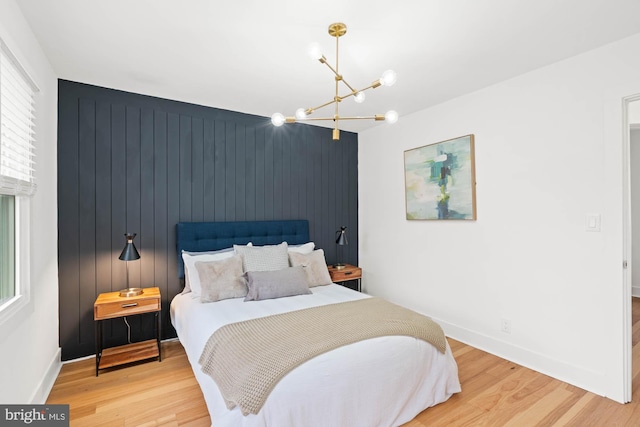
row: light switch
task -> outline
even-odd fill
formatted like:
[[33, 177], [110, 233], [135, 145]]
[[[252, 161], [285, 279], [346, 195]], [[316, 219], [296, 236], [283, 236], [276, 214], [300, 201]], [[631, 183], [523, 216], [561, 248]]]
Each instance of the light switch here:
[[591, 214], [586, 214], [586, 228], [585, 226], [586, 231], [595, 232], [600, 232], [601, 226], [601, 218], [600, 214], [596, 214], [590, 213]]

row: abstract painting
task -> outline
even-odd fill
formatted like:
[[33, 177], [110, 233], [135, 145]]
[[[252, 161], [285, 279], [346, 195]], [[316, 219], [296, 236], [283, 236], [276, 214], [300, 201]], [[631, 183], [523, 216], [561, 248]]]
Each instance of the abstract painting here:
[[468, 135], [404, 151], [406, 207], [406, 220], [476, 220], [474, 140], [474, 135]]

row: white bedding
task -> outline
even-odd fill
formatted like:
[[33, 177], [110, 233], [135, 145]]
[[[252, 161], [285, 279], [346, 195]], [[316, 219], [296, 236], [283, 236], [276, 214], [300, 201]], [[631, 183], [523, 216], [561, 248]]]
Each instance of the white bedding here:
[[305, 363], [284, 377], [274, 389], [258, 414], [243, 416], [239, 409], [228, 410], [214, 381], [201, 371], [198, 360], [207, 340], [214, 331], [225, 324], [309, 307], [369, 297], [364, 294], [334, 284], [311, 288], [313, 294], [259, 301], [244, 302], [242, 298], [231, 299], [203, 304], [191, 293], [176, 296], [171, 303], [171, 320], [185, 349], [206, 401], [213, 426], [222, 427], [350, 426], [397, 426], [409, 421], [426, 408], [447, 400], [452, 394], [460, 391], [456, 364], [448, 346], [445, 354], [440, 353], [430, 344], [411, 337], [381, 337], [352, 344], [319, 356]]

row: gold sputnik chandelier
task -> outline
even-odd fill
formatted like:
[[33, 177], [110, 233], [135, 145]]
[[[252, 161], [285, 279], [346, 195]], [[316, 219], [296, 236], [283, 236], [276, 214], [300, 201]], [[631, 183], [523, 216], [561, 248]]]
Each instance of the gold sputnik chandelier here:
[[[280, 113], [274, 113], [271, 118], [273, 126], [281, 126], [285, 123], [291, 123], [303, 121], [334, 121], [334, 126], [332, 140], [339, 140], [340, 135], [339, 126], [339, 121], [344, 120], [366, 120], [385, 121], [389, 123], [395, 123], [398, 119], [398, 115], [396, 111], [391, 110], [384, 114], [378, 114], [371, 116], [365, 116], [343, 117], [339, 116], [339, 104], [342, 100], [352, 96], [357, 103], [362, 103], [365, 99], [365, 91], [369, 89], [373, 89], [383, 86], [392, 86], [396, 81], [397, 77], [395, 72], [391, 70], [387, 70], [382, 74], [381, 78], [375, 81], [370, 85], [362, 89], [354, 89], [344, 78], [339, 72], [339, 62], [338, 58], [339, 50], [339, 38], [348, 32], [345, 23], [334, 23], [329, 26], [328, 31], [329, 35], [336, 38], [336, 54], [335, 67], [329, 64], [326, 58], [321, 52], [319, 44], [315, 43], [310, 46], [309, 50], [309, 54], [313, 59], [317, 59], [320, 63], [324, 64], [335, 74], [335, 95], [333, 99], [316, 107], [304, 109], [300, 108], [296, 111], [295, 116], [287, 117]], [[335, 105], [334, 115], [330, 117], [310, 117], [312, 113], [321, 108], [331, 105]], [[340, 81], [348, 88], [349, 92], [341, 97], [339, 94], [339, 87]]]

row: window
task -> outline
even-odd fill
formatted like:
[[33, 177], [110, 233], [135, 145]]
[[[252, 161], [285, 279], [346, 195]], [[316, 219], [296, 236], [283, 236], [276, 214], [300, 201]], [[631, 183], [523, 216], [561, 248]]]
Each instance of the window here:
[[15, 203], [14, 196], [0, 195], [0, 307], [15, 296]]
[[38, 88], [0, 38], [0, 323], [29, 300], [29, 254], [28, 250], [29, 232], [29, 196], [33, 195], [36, 189], [35, 178], [35, 117], [34, 98]]

